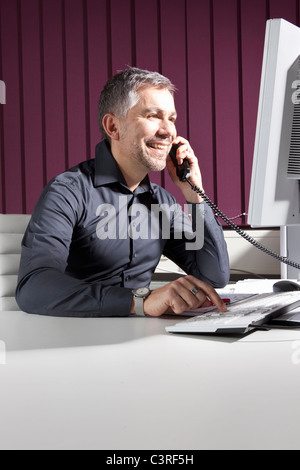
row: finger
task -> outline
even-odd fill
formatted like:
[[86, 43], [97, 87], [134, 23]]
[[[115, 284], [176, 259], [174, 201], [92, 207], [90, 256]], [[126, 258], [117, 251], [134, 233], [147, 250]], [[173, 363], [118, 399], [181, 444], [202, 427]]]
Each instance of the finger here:
[[[179, 314], [183, 312], [199, 306], [199, 299], [192, 294], [191, 291], [193, 285], [186, 281], [184, 277], [172, 282], [168, 286], [168, 295], [169, 303], [174, 313]], [[201, 302], [205, 301], [206, 297], [204, 293]]]
[[[175, 294], [174, 301], [174, 305], [176, 302], [177, 309], [181, 308], [182, 311], [187, 310], [198, 308], [202, 306], [203, 304], [207, 305], [211, 305], [205, 293], [202, 289], [195, 285], [192, 280], [191, 281], [187, 275], [175, 281], [174, 286]], [[194, 292], [196, 288], [199, 291]]]
[[174, 286], [174, 291], [172, 295], [171, 302], [171, 306], [174, 312], [179, 314], [185, 311], [195, 308], [199, 307], [199, 302], [201, 303], [205, 301], [206, 298], [204, 294], [203, 297], [200, 301], [196, 296], [192, 294], [190, 289], [185, 285], [178, 284], [180, 285]]
[[214, 289], [210, 291], [206, 290], [206, 294], [209, 300], [208, 301], [205, 306], [210, 306], [212, 302], [221, 312], [226, 312], [227, 310], [227, 308], [223, 301]]
[[[211, 301], [220, 311], [224, 312], [228, 311], [227, 310], [226, 306], [221, 298], [214, 288], [202, 281], [197, 279], [192, 276], [192, 277], [187, 280], [191, 283], [194, 282], [194, 286], [195, 285], [204, 293], [207, 300], [207, 301], [203, 302], [202, 306], [209, 306]], [[197, 295], [198, 297], [198, 292]]]
[[185, 144], [187, 145], [183, 145], [177, 149], [177, 159], [179, 164], [182, 164], [183, 160], [187, 158], [189, 161], [190, 162], [193, 157], [192, 152], [192, 151], [189, 145]]
[[179, 164], [182, 164], [182, 161], [187, 155], [191, 149], [189, 142], [189, 141], [184, 138], [180, 136], [177, 136], [173, 142], [173, 144], [180, 144], [180, 145], [177, 149], [176, 153], [176, 157], [178, 161]]
[[177, 159], [179, 164], [182, 164], [184, 159], [187, 159], [191, 167], [191, 168], [198, 169], [199, 165], [198, 159], [195, 155], [193, 150], [189, 144], [185, 144], [185, 145], [180, 146], [177, 151]]
[[189, 141], [181, 136], [177, 136], [172, 143], [175, 144], [189, 144]]
[[199, 302], [202, 304], [206, 301], [208, 300], [206, 295], [204, 291], [196, 284], [192, 281], [194, 280], [192, 278], [191, 281], [187, 275], [185, 279], [186, 294], [188, 301], [192, 304], [196, 302], [199, 304]]

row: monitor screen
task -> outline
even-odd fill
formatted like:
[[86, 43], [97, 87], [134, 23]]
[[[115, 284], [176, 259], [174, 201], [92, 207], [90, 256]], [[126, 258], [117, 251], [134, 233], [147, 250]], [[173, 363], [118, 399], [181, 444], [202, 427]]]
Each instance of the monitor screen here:
[[298, 81], [300, 77], [300, 68], [297, 60], [300, 55], [300, 28], [282, 19], [267, 20], [258, 112], [253, 165], [248, 216], [248, 223], [252, 226], [262, 226], [267, 227], [300, 224], [299, 197], [299, 179], [289, 177], [288, 171], [290, 147], [292, 132], [292, 111], [299, 107], [300, 99], [297, 95], [295, 80], [298, 68]]
[[[248, 214], [248, 223], [253, 227], [281, 227], [285, 229], [292, 227], [297, 240], [300, 240], [300, 192], [299, 188], [300, 172], [300, 73], [300, 28], [282, 19], [272, 19], [267, 21], [266, 28], [257, 121], [250, 195]], [[282, 244], [282, 255], [298, 261], [300, 256], [300, 245], [299, 241], [290, 251], [285, 238]], [[283, 238], [287, 237], [286, 232], [282, 231]]]

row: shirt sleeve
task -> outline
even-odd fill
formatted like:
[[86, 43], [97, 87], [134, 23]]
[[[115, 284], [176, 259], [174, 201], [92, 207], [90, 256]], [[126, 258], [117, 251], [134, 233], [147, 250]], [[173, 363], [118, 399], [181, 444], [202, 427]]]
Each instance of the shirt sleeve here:
[[73, 230], [84, 209], [84, 201], [80, 198], [79, 193], [72, 185], [72, 181], [64, 182], [53, 181], [43, 192], [30, 221], [22, 242], [22, 250], [16, 295], [16, 299], [19, 306], [23, 311], [30, 313], [58, 316], [96, 317], [103, 316], [128, 316], [130, 312], [132, 297], [131, 289], [117, 286], [109, 286], [103, 285], [99, 282], [87, 282], [76, 278], [66, 271], [69, 249], [72, 238]]
[[224, 237], [223, 228], [206, 202], [200, 203], [190, 203], [189, 206], [192, 220], [191, 224], [190, 233], [194, 235], [194, 239], [177, 240], [175, 235], [166, 245], [164, 252], [165, 255], [179, 266], [183, 271], [196, 277], [202, 280], [215, 288], [219, 288], [223, 287], [229, 282], [230, 274], [230, 270], [227, 246]]

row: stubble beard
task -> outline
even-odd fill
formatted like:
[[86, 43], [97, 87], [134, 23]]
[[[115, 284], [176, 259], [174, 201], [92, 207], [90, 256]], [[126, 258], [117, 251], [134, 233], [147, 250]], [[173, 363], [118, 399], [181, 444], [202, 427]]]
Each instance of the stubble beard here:
[[151, 150], [149, 147], [149, 153], [142, 148], [139, 144], [135, 144], [134, 147], [134, 154], [137, 161], [141, 164], [149, 171], [162, 171], [166, 167], [166, 163], [167, 155], [158, 157], [159, 156], [153, 157], [151, 157], [150, 152], [151, 154]]
[[[165, 156], [161, 156], [151, 157], [150, 153], [152, 149], [147, 146], [147, 142], [151, 142], [153, 139], [149, 138], [149, 139], [145, 141], [144, 146], [145, 144], [145, 150], [139, 142], [133, 142], [131, 150], [131, 157], [138, 163], [136, 164], [142, 165], [146, 168], [148, 172], [153, 171], [160, 171], [164, 170], [166, 166], [167, 154]], [[121, 139], [125, 135], [127, 130], [126, 125], [121, 130]]]

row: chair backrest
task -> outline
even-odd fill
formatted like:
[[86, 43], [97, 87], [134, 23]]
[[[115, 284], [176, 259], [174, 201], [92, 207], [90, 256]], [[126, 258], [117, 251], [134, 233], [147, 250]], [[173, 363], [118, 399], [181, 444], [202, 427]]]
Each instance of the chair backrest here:
[[25, 231], [31, 216], [30, 215], [16, 214], [0, 214], [0, 310], [20, 310], [15, 300], [15, 292], [17, 281], [20, 260], [21, 248], [21, 242]]

